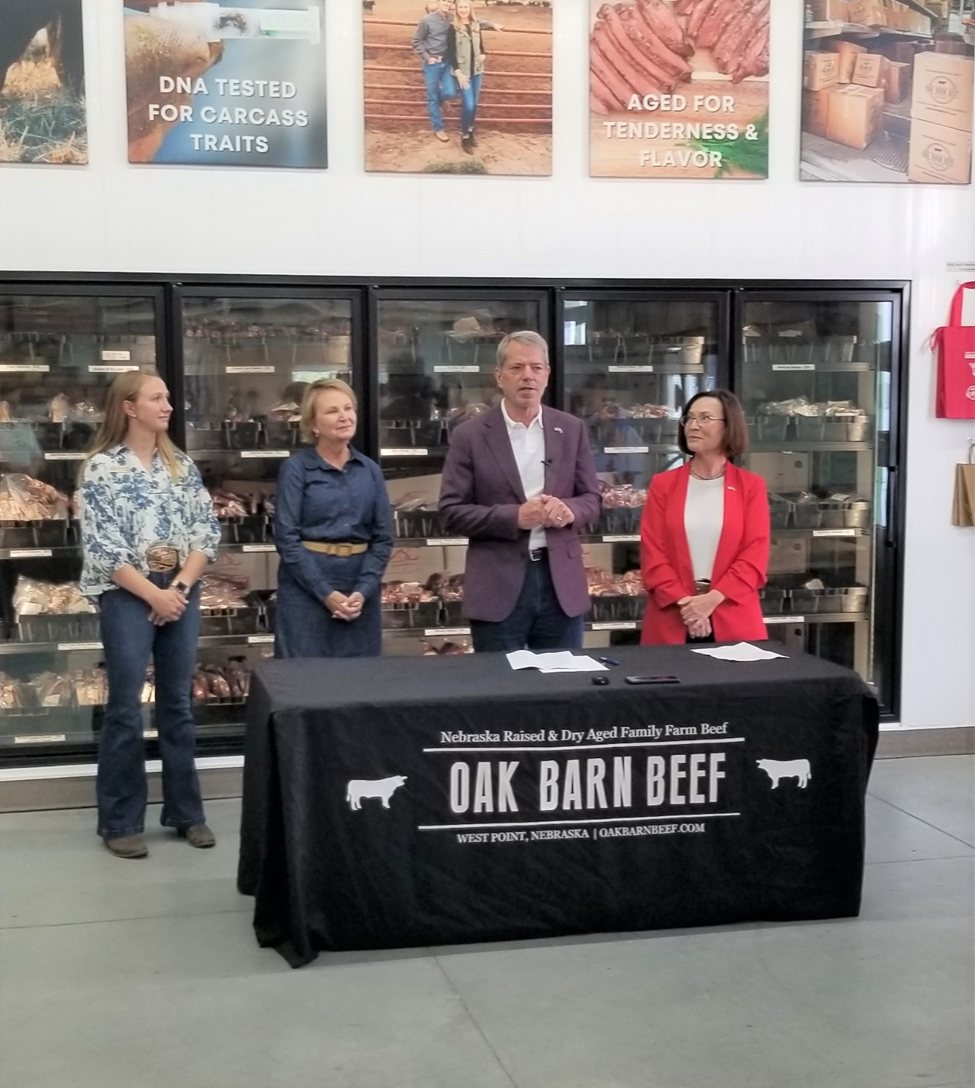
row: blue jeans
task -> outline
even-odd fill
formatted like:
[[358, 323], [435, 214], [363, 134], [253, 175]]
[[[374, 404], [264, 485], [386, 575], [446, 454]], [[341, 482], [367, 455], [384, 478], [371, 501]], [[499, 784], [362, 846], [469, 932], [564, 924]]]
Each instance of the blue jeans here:
[[440, 106], [443, 101], [454, 98], [458, 92], [453, 74], [444, 62], [429, 64], [424, 62], [423, 68], [427, 97], [427, 106], [434, 133], [442, 131], [444, 127]]
[[483, 78], [483, 73], [469, 77], [469, 84], [467, 88], [460, 88], [461, 103], [462, 107], [461, 116], [461, 127], [463, 135], [473, 131], [475, 123], [476, 110]]
[[522, 649], [541, 650], [580, 649], [583, 642], [584, 617], [567, 617], [560, 606], [552, 580], [547, 558], [543, 558], [536, 562], [529, 561], [524, 582], [513, 611], [505, 620], [498, 622], [470, 620], [473, 647], [476, 652], [509, 651]]
[[[100, 622], [108, 681], [108, 703], [100, 736], [96, 788], [98, 811], [98, 834], [106, 839], [143, 833], [147, 798], [141, 695], [150, 658], [155, 666], [156, 721], [162, 765], [162, 825], [182, 829], [205, 821], [194, 757], [195, 729], [191, 703], [191, 687], [200, 626], [199, 585], [191, 591], [188, 607], [179, 620], [157, 627], [149, 621], [150, 608], [142, 599], [119, 587], [101, 595]], [[159, 586], [167, 585], [174, 575], [151, 574], [149, 579]]]

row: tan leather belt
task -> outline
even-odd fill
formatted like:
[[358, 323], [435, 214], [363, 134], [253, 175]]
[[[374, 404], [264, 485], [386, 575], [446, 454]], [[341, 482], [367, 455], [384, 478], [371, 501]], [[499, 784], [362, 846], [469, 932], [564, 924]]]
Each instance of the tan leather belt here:
[[341, 557], [360, 554], [368, 550], [368, 545], [364, 543], [335, 543], [312, 541], [302, 541], [302, 546], [311, 551]]
[[164, 545], [153, 545], [146, 551], [146, 563], [150, 571], [154, 573], [167, 573], [176, 568], [179, 562], [179, 555], [177, 549]]

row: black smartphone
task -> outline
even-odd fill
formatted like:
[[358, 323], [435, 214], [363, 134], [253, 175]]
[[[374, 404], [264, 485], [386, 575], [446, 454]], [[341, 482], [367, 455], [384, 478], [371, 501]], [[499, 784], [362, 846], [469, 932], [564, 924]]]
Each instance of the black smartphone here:
[[661, 675], [657, 676], [629, 676], [625, 677], [626, 683], [637, 685], [660, 684], [673, 684], [681, 682], [676, 676], [668, 675]]

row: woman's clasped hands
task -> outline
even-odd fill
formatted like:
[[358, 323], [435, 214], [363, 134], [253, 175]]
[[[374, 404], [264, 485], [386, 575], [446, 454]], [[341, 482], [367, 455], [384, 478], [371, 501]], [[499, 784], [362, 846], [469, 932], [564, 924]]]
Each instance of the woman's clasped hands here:
[[359, 592], [354, 592], [350, 595], [346, 595], [337, 590], [331, 592], [325, 599], [324, 604], [334, 619], [351, 622], [360, 617], [364, 604], [364, 596]]
[[185, 611], [187, 606], [187, 598], [172, 585], [164, 589], [160, 589], [153, 597], [149, 619], [154, 625], [161, 626], [179, 619]]

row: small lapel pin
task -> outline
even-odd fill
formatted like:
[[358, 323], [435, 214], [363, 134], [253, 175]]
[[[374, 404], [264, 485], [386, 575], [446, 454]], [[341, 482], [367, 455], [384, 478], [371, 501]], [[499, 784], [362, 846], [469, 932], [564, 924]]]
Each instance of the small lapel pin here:
[[554, 431], [561, 434], [563, 431], [561, 427], [556, 426], [555, 428], [554, 426]]
[[729, 484], [727, 490], [736, 490], [736, 488], [734, 486], [730, 485]]

